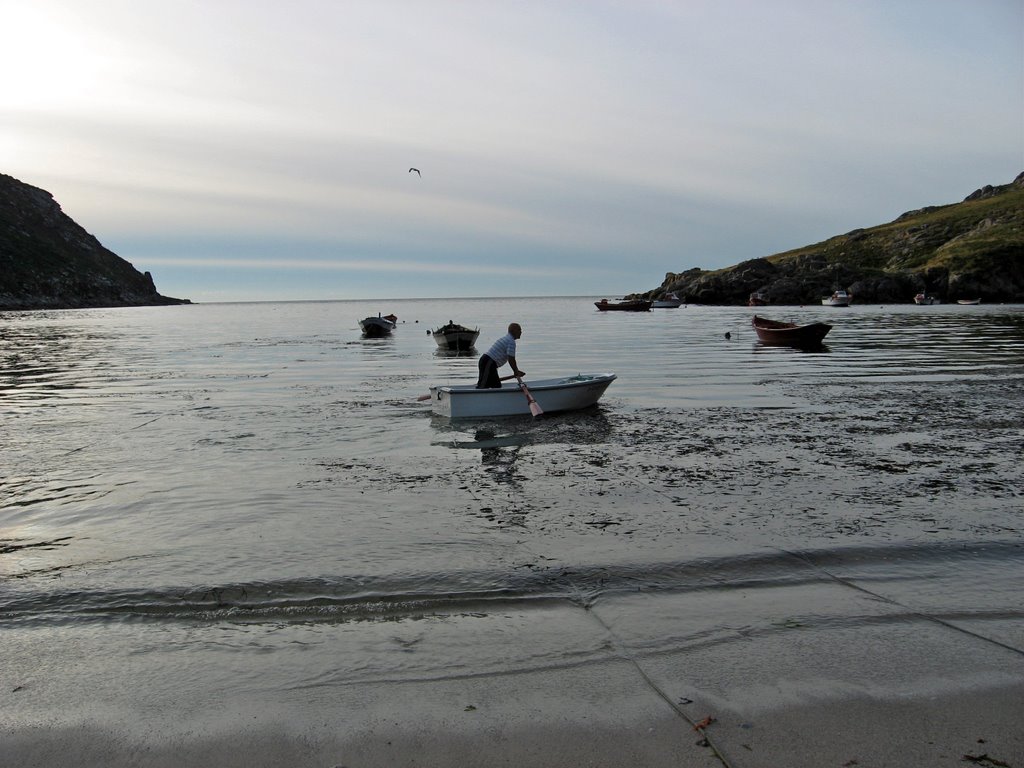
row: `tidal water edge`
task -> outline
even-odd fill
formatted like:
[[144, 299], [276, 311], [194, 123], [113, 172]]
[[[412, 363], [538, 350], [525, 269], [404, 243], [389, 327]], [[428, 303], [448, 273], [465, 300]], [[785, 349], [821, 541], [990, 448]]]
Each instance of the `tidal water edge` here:
[[[821, 351], [761, 346], [749, 325], [754, 309], [692, 306], [641, 313], [598, 313], [586, 297], [200, 305], [141, 309], [0, 313], [0, 609], [2, 716], [7, 723], [36, 723], [64, 697], [88, 697], [94, 706], [158, 719], [169, 701], [213, 706], [227, 689], [238, 702], [269, 697], [298, 705], [323, 691], [364, 682], [445, 680], [598, 664], [625, 652], [656, 676], [660, 654], [712, 648], [725, 664], [744, 665], [751, 637], [777, 638], [789, 686], [750, 684], [748, 698], [801, 697], [800, 633], [833, 633], [837, 653], [850, 652], [883, 625], [914, 629], [933, 621], [1018, 656], [1024, 652], [1024, 613], [1020, 576], [1024, 560], [1024, 306], [768, 307], [756, 311], [775, 319], [834, 324]], [[418, 398], [431, 384], [473, 381], [477, 356], [439, 352], [428, 332], [450, 320], [481, 329], [480, 353], [514, 320], [524, 325], [518, 360], [530, 379], [609, 370], [619, 375], [596, 409], [570, 414], [461, 423], [434, 416]], [[897, 668], [861, 684], [876, 693], [950, 684], [958, 674], [952, 661], [948, 678]], [[391, 338], [363, 339], [356, 321], [379, 311], [400, 317]], [[977, 685], [1001, 679], [996, 666]]]

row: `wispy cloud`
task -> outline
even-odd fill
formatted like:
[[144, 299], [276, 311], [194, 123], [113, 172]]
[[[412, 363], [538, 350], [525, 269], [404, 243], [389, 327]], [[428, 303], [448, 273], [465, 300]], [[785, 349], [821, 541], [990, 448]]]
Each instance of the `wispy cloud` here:
[[273, 254], [238, 259], [262, 240], [309, 262], [309, 271], [366, 274], [360, 290], [394, 290], [408, 272], [408, 292], [422, 289], [424, 264], [447, 276], [445, 295], [483, 292], [494, 275], [515, 276], [520, 293], [595, 288], [609, 293], [653, 287], [667, 270], [723, 266], [892, 218], [909, 208], [958, 200], [980, 185], [1010, 181], [1024, 166], [1024, 74], [1020, 65], [1024, 8], [1001, 0], [820, 3], [804, 0], [665, 3], [604, 0], [584, 4], [377, 0], [301, 0], [285, 5], [265, 0], [157, 3], [122, 0], [36, 0], [32, 3], [3, 2], [4, 26], [18, 30], [0, 50], [0, 67], [21, 73], [0, 94], [0, 170], [51, 191], [69, 214], [140, 267], [168, 269], [176, 286], [205, 275], [197, 290], [230, 291], [233, 271], [247, 270], [290, 299], [316, 287], [272, 273]]
[[499, 265], [407, 261], [403, 260], [361, 259], [257, 258], [184, 257], [178, 256], [148, 256], [146, 262], [151, 265], [185, 267], [201, 270], [277, 271], [288, 270], [372, 273], [398, 273], [410, 275], [437, 274], [457, 275], [461, 277], [476, 276], [523, 276], [553, 278], [567, 278], [572, 276], [572, 269], [505, 264]]

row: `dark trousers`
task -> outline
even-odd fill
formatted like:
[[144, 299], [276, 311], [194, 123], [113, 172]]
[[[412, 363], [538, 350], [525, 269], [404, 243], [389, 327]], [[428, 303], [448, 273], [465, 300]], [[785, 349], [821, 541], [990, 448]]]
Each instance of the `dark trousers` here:
[[487, 354], [483, 354], [478, 361], [479, 375], [476, 388], [500, 388], [501, 385], [496, 364]]

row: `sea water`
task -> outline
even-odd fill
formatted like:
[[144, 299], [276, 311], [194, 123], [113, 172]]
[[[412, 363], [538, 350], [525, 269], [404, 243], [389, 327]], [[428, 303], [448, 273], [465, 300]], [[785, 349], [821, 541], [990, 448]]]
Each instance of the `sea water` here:
[[[0, 314], [0, 631], [5, 645], [0, 677], [9, 690], [59, 677], [67, 684], [4, 709], [5, 719], [31, 721], [74, 690], [97, 706], [115, 706], [127, 679], [157, 700], [187, 689], [192, 706], [224, 688], [261, 695], [384, 680], [437, 679], [586, 663], [608, 650], [573, 622], [544, 620], [558, 605], [600, 606], [622, 595], [692, 594], [702, 606], [699, 626], [651, 610], [622, 630], [645, 654], [696, 643], [737, 628], [731, 601], [756, 585], [797, 586], [811, 567], [820, 577], [853, 580], [882, 599], [955, 621], [1001, 644], [1024, 647], [1018, 575], [1024, 562], [1024, 306], [761, 307], [755, 311], [774, 319], [833, 324], [822, 350], [761, 346], [749, 324], [755, 309], [690, 305], [644, 313], [598, 313], [589, 297], [223, 304]], [[596, 408], [570, 414], [461, 422], [437, 417], [419, 397], [433, 384], [474, 382], [478, 357], [514, 320], [524, 327], [516, 358], [529, 379], [611, 371], [618, 376]], [[443, 353], [429, 333], [450, 320], [482, 330], [475, 354]], [[388, 339], [364, 339], [357, 320], [378, 313], [398, 315], [398, 327]], [[835, 612], [852, 626], [867, 619], [830, 606], [806, 605], [807, 614]]]

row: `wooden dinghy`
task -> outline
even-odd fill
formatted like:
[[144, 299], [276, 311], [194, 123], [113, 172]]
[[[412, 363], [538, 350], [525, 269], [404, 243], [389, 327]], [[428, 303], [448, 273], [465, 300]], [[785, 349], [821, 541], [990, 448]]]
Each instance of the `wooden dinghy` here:
[[432, 335], [438, 347], [447, 350], [467, 351], [473, 348], [480, 333], [479, 328], [471, 328], [449, 321], [449, 323], [434, 330]]
[[823, 339], [832, 328], [829, 324], [817, 322], [805, 325], [772, 320], [755, 315], [752, 321], [752, 325], [761, 343], [805, 347], [821, 345]]

